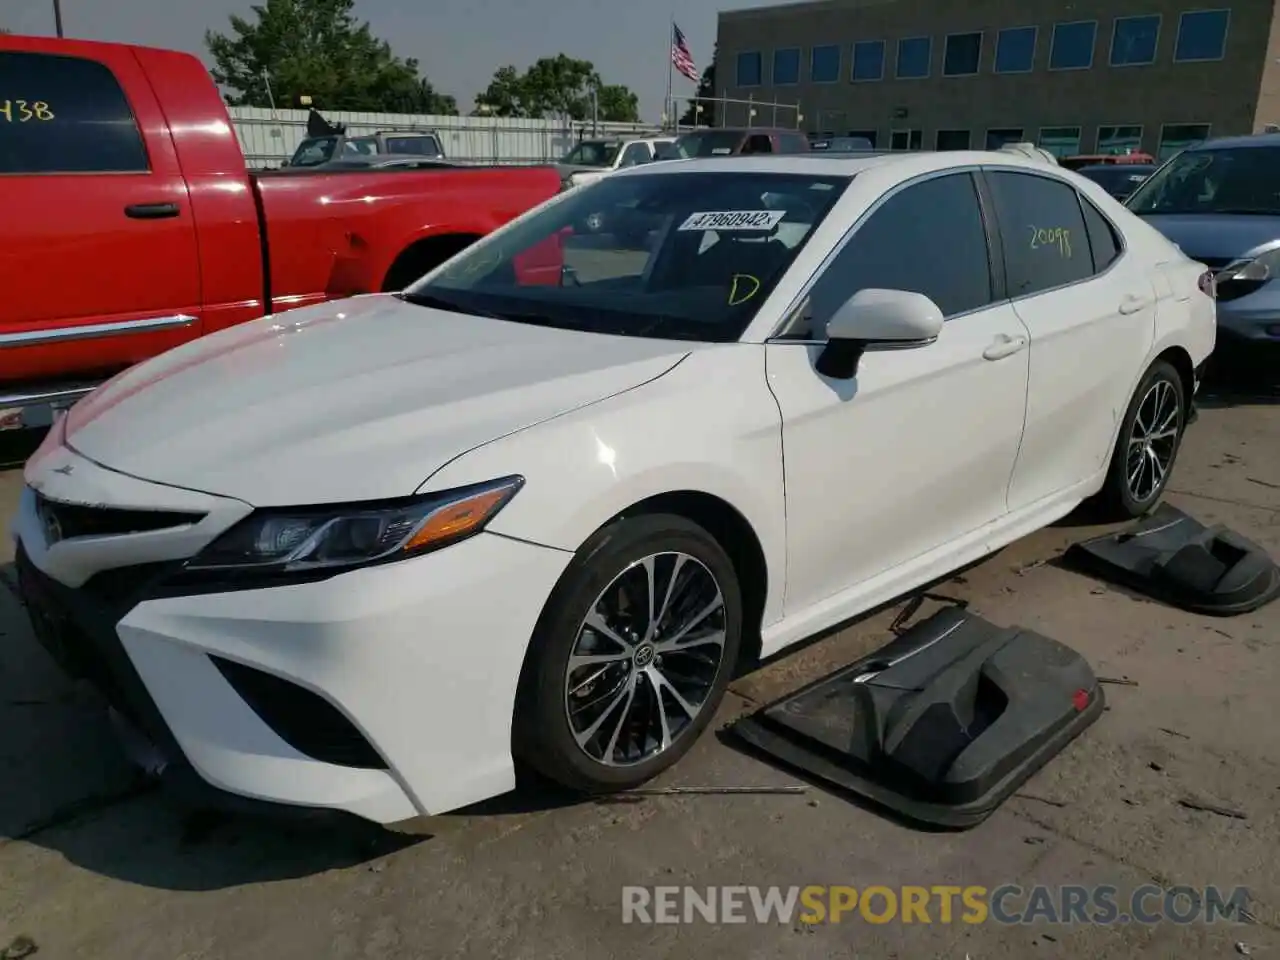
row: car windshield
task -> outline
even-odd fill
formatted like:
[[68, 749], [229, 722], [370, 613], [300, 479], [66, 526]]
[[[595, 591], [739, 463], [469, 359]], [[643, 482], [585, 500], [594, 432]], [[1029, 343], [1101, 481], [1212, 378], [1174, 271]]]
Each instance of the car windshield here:
[[1131, 195], [1126, 205], [1136, 214], [1233, 214], [1280, 215], [1280, 147], [1258, 147], [1253, 146], [1186, 151], [1178, 155], [1158, 170]]
[[379, 152], [378, 145], [376, 137], [366, 137], [362, 138], [344, 140], [343, 149], [344, 154], [363, 156], [376, 156]]
[[721, 173], [655, 173], [607, 178], [575, 190], [468, 249], [401, 294], [407, 302], [505, 320], [607, 334], [718, 342], [736, 342], [807, 240], [846, 187], [850, 179], [791, 174]]
[[563, 158], [561, 162], [567, 165], [572, 165], [602, 167], [608, 167], [612, 165], [622, 144], [612, 142], [592, 141], [585, 141], [580, 143]]
[[674, 145], [675, 152], [682, 158], [721, 156], [733, 154], [743, 140], [743, 133], [735, 131], [702, 131], [683, 135], [678, 138]]

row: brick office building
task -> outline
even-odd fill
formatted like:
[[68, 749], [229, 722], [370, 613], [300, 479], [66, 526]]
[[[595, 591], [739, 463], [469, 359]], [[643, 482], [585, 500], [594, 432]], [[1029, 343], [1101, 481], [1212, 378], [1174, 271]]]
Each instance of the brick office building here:
[[[1205, 137], [1262, 131], [1280, 119], [1280, 20], [1276, 16], [1277, 0], [1234, 0], [1229, 7], [1202, 8], [1195, 0], [964, 0], [820, 0], [720, 13], [717, 43], [717, 95], [736, 99], [799, 104], [804, 129], [829, 135], [868, 136], [880, 149], [979, 149], [1019, 140], [1036, 142], [1057, 154], [1147, 152], [1162, 157]], [[721, 123], [744, 123], [753, 107], [728, 102]], [[754, 122], [769, 122], [767, 108], [755, 111]]]

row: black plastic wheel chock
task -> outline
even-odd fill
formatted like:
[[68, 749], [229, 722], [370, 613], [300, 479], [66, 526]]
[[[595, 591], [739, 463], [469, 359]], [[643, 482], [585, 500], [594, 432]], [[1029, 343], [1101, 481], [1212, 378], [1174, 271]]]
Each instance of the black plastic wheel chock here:
[[730, 730], [748, 745], [795, 769], [879, 804], [909, 821], [951, 828], [971, 827], [985, 820], [1006, 798], [1101, 715], [1105, 697], [1092, 670], [1083, 657], [1061, 643], [1019, 627], [1001, 628], [959, 607], [946, 608], [910, 628], [874, 654], [821, 679], [735, 723]]
[[1220, 524], [1207, 527], [1169, 504], [1162, 504], [1155, 512], [1125, 530], [1076, 544], [1065, 553], [1063, 560], [1077, 570], [1192, 612], [1226, 616], [1250, 613], [1280, 596], [1280, 568], [1262, 547]]

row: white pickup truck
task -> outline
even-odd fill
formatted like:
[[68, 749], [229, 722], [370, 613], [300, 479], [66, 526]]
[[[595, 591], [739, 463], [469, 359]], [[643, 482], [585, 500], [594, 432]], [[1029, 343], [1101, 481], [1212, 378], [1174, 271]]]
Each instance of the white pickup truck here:
[[619, 169], [653, 161], [660, 147], [673, 145], [673, 137], [650, 137], [646, 138], [607, 138], [584, 140], [580, 142], [555, 165], [559, 171], [564, 189], [601, 178], [609, 173]]

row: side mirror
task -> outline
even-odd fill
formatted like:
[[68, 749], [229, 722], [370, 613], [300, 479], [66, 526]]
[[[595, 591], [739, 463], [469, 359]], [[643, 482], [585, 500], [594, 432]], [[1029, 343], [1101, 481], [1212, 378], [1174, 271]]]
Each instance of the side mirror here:
[[941, 309], [928, 297], [919, 293], [897, 290], [868, 288], [857, 292], [839, 308], [827, 324], [827, 345], [818, 358], [816, 366], [819, 373], [832, 378], [849, 379], [856, 375], [862, 355], [870, 348], [887, 349], [907, 349], [929, 345], [937, 339], [942, 330], [944, 319]]

